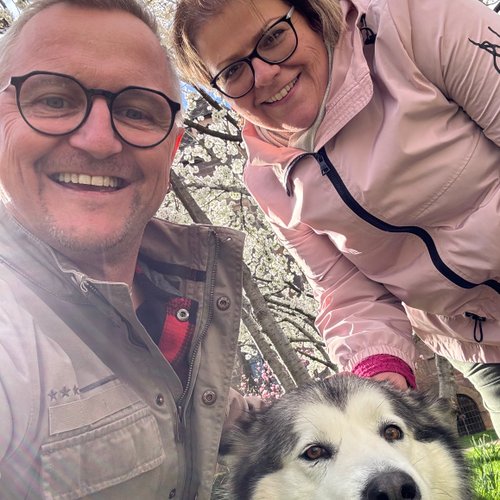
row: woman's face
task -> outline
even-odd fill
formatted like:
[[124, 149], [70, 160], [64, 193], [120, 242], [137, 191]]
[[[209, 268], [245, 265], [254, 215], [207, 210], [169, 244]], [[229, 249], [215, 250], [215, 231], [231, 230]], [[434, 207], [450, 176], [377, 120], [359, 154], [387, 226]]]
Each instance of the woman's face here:
[[[271, 130], [294, 132], [306, 129], [311, 126], [317, 115], [326, 90], [328, 77], [328, 57], [326, 48], [321, 35], [312, 30], [302, 15], [294, 11], [290, 19], [298, 35], [298, 45], [291, 57], [281, 64], [269, 64], [257, 58], [252, 58], [252, 64], [255, 74], [255, 86], [247, 95], [237, 99], [228, 99], [233, 109], [246, 119], [255, 124]], [[229, 0], [222, 12], [212, 18], [201, 28], [196, 37], [196, 44], [200, 55], [213, 77], [229, 64], [250, 54], [268, 27], [287, 14], [291, 6], [280, 0], [255, 0], [251, 2], [236, 0]]]

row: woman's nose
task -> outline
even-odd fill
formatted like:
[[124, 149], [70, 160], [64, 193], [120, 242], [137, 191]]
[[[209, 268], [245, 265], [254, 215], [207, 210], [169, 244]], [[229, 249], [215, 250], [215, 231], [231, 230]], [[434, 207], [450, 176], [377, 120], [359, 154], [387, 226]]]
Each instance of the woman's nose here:
[[280, 72], [280, 68], [279, 64], [271, 64], [255, 57], [252, 61], [252, 65], [254, 70], [255, 78], [255, 87], [263, 87], [271, 83], [274, 79]]

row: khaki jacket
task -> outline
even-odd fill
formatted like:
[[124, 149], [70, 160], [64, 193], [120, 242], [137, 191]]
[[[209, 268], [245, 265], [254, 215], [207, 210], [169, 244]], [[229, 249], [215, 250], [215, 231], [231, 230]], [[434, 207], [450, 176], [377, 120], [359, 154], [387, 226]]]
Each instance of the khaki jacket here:
[[[153, 220], [146, 229], [139, 260], [142, 267], [147, 267], [159, 287], [192, 300], [197, 305], [188, 314], [196, 314], [194, 336], [190, 349], [189, 382], [184, 390], [175, 372], [135, 316], [127, 284], [90, 280], [10, 218], [2, 206], [0, 216], [0, 494], [1, 500], [91, 498], [108, 500], [209, 499], [222, 427], [228, 404], [228, 394], [239, 329], [243, 237], [230, 229], [197, 225], [185, 226]], [[181, 311], [179, 321], [186, 320], [186, 311]]]
[[500, 16], [475, 0], [341, 0], [347, 26], [333, 52], [330, 86], [324, 104], [324, 118], [307, 133], [310, 144], [301, 137], [293, 137], [288, 144], [280, 144], [248, 122], [243, 130], [249, 158], [244, 181], [279, 236], [301, 266], [309, 280], [320, 305], [317, 325], [327, 342], [332, 359], [348, 371], [365, 358], [382, 353], [395, 355], [412, 365], [414, 355], [412, 329], [434, 350], [449, 358], [480, 362], [500, 362], [500, 26]]

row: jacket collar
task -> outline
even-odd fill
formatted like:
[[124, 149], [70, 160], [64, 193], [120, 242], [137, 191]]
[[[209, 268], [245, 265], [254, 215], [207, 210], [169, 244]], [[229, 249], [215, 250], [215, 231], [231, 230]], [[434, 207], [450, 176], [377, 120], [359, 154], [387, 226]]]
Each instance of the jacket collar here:
[[[17, 221], [0, 201], [0, 264], [8, 266], [12, 269], [33, 287], [41, 289], [46, 293], [73, 302], [81, 302], [85, 283], [91, 283], [106, 294], [116, 293], [117, 287], [124, 290], [120, 294], [127, 294], [128, 286], [123, 283], [111, 283], [88, 278], [67, 258], [36, 237]], [[204, 281], [204, 272], [208, 266], [209, 248], [214, 242], [210, 235], [216, 233], [222, 239], [239, 248], [243, 245], [243, 235], [236, 230], [205, 225], [188, 225], [176, 224], [153, 218], [146, 227], [140, 251], [141, 268], [150, 276], [156, 275], [157, 282], [162, 274], [170, 284], [177, 284], [184, 279]], [[174, 286], [166, 283], [166, 287]]]

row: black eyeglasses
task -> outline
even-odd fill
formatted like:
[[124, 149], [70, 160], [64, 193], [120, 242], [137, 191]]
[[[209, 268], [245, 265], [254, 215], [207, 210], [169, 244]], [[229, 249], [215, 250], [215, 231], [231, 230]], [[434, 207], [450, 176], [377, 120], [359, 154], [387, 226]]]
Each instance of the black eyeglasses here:
[[17, 105], [20, 113], [27, 124], [40, 133], [52, 136], [71, 134], [84, 124], [92, 110], [92, 100], [94, 96], [103, 96], [106, 100], [110, 111], [112, 128], [125, 143], [138, 148], [151, 148], [164, 141], [172, 129], [176, 115], [181, 106], [160, 91], [136, 86], [129, 86], [116, 93], [101, 89], [88, 89], [72, 76], [47, 71], [35, 71], [23, 76], [11, 77], [10, 84], [16, 88]]
[[296, 31], [291, 22], [291, 17], [294, 11], [294, 7], [292, 7], [287, 14], [271, 25], [260, 38], [251, 54], [232, 63], [225, 67], [214, 76], [210, 83], [216, 89], [226, 96], [233, 99], [241, 98], [250, 92], [253, 88], [255, 84], [255, 71], [251, 62], [252, 58], [257, 58], [269, 64], [279, 64], [284, 62], [292, 56], [296, 49], [298, 44], [298, 39]]

